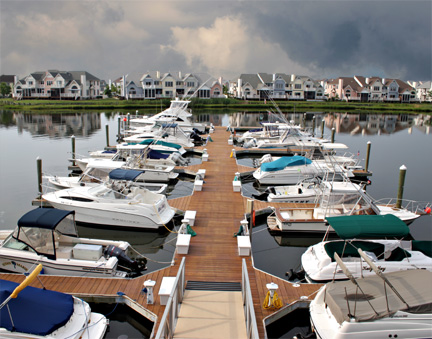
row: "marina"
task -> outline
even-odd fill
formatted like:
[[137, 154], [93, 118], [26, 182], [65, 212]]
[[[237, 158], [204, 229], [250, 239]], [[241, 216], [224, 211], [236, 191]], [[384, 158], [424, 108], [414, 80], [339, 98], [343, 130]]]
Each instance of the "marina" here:
[[[196, 165], [186, 167], [188, 171], [205, 173], [200, 191], [196, 188], [192, 195], [167, 200], [170, 206], [181, 211], [193, 211], [197, 213], [192, 228], [198, 235], [189, 239], [184, 250], [178, 238], [176, 248], [171, 265], [151, 272], [141, 277], [131, 279], [52, 276], [39, 276], [45, 287], [95, 301], [105, 298], [124, 303], [138, 310], [154, 323], [150, 336], [155, 338], [162, 329], [169, 331], [163, 321], [165, 311], [170, 305], [162, 305], [162, 294], [164, 277], [180, 280], [180, 290], [173, 293], [169, 299], [173, 302], [175, 293], [180, 294], [179, 300], [183, 300], [180, 306], [176, 328], [184, 338], [189, 330], [196, 337], [200, 337], [197, 327], [203, 327], [210, 338], [209, 332], [221, 335], [216, 328], [216, 323], [205, 323], [203, 319], [210, 320], [210, 316], [204, 312], [199, 319], [194, 318], [194, 313], [187, 312], [188, 306], [194, 307], [190, 300], [200, 303], [216, 305], [215, 295], [220, 296], [221, 308], [226, 307], [223, 303], [225, 297], [217, 293], [228, 293], [227, 299], [234, 304], [227, 309], [233, 310], [238, 307], [243, 310], [243, 305], [247, 297], [247, 287], [250, 287], [251, 306], [243, 315], [243, 321], [224, 322], [223, 330], [230, 329], [241, 336], [265, 338], [265, 318], [278, 312], [276, 307], [264, 308], [263, 304], [272, 283], [277, 285], [277, 294], [283, 306], [299, 301], [312, 300], [321, 285], [292, 283], [283, 278], [281, 274], [272, 274], [258, 265], [258, 256], [254, 252], [260, 226], [251, 231], [252, 235], [247, 242], [245, 238], [233, 236], [244, 220], [251, 216], [251, 199], [235, 190], [233, 183], [235, 173], [244, 173], [252, 168], [239, 164], [231, 155], [233, 147], [227, 143], [230, 134], [224, 126], [217, 126], [214, 133], [210, 134], [212, 141], [201, 147], [208, 155], [208, 160]], [[279, 203], [263, 202], [254, 200], [253, 205], [259, 225], [261, 210], [265, 210], [272, 206], [293, 206], [289, 203]], [[153, 289], [154, 304], [148, 303], [149, 292], [142, 293], [147, 281], [155, 282]], [[1, 278], [18, 282], [25, 277], [2, 273]], [[193, 290], [216, 292], [210, 299], [200, 299], [208, 296], [193, 294]], [[286, 271], [293, 267], [281, 260], [274, 260], [284, 264]], [[237, 300], [232, 296], [240, 294], [240, 307]], [[253, 325], [256, 321], [257, 334], [253, 334]], [[227, 315], [222, 316], [223, 312], [214, 312], [226, 320]], [[175, 236], [176, 229], [172, 229], [170, 235]]]

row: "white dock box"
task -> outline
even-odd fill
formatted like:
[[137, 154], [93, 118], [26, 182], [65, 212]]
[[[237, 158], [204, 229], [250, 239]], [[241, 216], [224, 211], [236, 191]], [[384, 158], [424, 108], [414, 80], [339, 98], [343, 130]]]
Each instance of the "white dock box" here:
[[184, 218], [187, 219], [190, 226], [194, 226], [194, 224], [196, 216], [196, 211], [190, 210], [186, 210], [185, 215], [184, 213]]
[[203, 180], [195, 180], [194, 185], [194, 191], [202, 191], [203, 184]]
[[188, 252], [189, 246], [190, 244], [191, 234], [178, 234], [176, 245], [177, 253], [180, 254], [187, 254]]
[[232, 182], [233, 186], [233, 191], [236, 192], [240, 192], [241, 190], [241, 181], [237, 180], [235, 180]]
[[160, 304], [162, 305], [166, 305], [168, 301], [170, 295], [173, 289], [176, 277], [163, 277], [160, 289], [158, 295], [159, 293], [160, 299]]
[[75, 259], [86, 260], [91, 260], [96, 261], [100, 259], [102, 255], [102, 247], [101, 245], [81, 244], [76, 244], [73, 249], [73, 256]]
[[239, 257], [240, 256], [248, 256], [250, 255], [251, 245], [249, 236], [237, 236], [238, 248]]

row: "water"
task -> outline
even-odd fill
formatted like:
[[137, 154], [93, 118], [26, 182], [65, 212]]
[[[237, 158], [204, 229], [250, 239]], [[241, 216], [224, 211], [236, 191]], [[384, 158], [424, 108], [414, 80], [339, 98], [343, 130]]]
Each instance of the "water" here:
[[[0, 111], [0, 152], [1, 156], [0, 177], [0, 230], [13, 229], [21, 216], [32, 208], [31, 202], [38, 194], [36, 166], [37, 157], [42, 158], [43, 173], [67, 177], [71, 154], [71, 136], [75, 135], [77, 157], [81, 155], [86, 156], [88, 151], [103, 149], [106, 145], [105, 125], [109, 125], [110, 145], [114, 144], [118, 126], [116, 113], [100, 113], [100, 112], [52, 115], [45, 112], [34, 114]], [[374, 199], [395, 198], [397, 194], [399, 175], [399, 168], [404, 164], [407, 168], [404, 191], [404, 199], [432, 202], [432, 151], [431, 116], [418, 115], [344, 114], [317, 114], [317, 126], [321, 126], [321, 120], [326, 121], [325, 136], [330, 137], [331, 129], [327, 126], [336, 126], [336, 142], [345, 143], [351, 152], [358, 154], [362, 160], [366, 157], [367, 142], [371, 141], [371, 153], [369, 170], [373, 172], [372, 183], [366, 190]], [[253, 240], [254, 266], [284, 279], [287, 271], [299, 267], [301, 254], [305, 251], [306, 247], [320, 241], [320, 238], [296, 238], [285, 236], [271, 236], [267, 230], [264, 218], [257, 218], [258, 226], [254, 229]], [[175, 249], [175, 234], [166, 229], [158, 232], [106, 230], [80, 227], [78, 232], [84, 237], [126, 240], [149, 259], [147, 268], [151, 271], [170, 265]], [[212, 123], [216, 126], [259, 126], [259, 122], [269, 118], [267, 113], [250, 113], [246, 112], [215, 114], [196, 112], [195, 119], [203, 122]], [[413, 237], [420, 240], [432, 240], [432, 217], [421, 217], [410, 226]], [[288, 114], [288, 119], [300, 124], [303, 117], [302, 113]], [[307, 124], [310, 128], [312, 115], [307, 115]], [[320, 127], [316, 127], [316, 135], [321, 136]]]

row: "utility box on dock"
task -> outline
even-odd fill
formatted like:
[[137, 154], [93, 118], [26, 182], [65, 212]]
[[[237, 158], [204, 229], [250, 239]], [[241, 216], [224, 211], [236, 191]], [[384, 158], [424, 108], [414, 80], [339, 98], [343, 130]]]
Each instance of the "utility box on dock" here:
[[184, 218], [188, 220], [188, 224], [191, 226], [194, 226], [194, 224], [196, 216], [196, 211], [188, 210], [187, 210], [184, 215]]
[[175, 284], [176, 277], [163, 277], [162, 280], [161, 286], [159, 290], [160, 302], [161, 305], [166, 305], [168, 301], [170, 295], [174, 287], [174, 282]]
[[73, 249], [73, 256], [75, 259], [86, 260], [91, 260], [96, 261], [100, 259], [102, 255], [102, 247], [101, 245], [81, 244], [76, 244]]
[[251, 249], [251, 245], [249, 236], [237, 236], [238, 248], [239, 257], [240, 256], [249, 256], [250, 254]]
[[233, 191], [236, 192], [240, 192], [241, 190], [241, 181], [237, 180], [235, 180], [232, 182], [233, 186]]
[[189, 234], [178, 234], [176, 245], [177, 253], [180, 254], [188, 254], [188, 251], [190, 243], [191, 235]]

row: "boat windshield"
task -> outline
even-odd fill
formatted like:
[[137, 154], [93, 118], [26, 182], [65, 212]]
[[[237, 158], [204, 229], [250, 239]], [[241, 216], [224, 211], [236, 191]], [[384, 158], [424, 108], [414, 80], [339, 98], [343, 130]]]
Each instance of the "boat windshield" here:
[[18, 240], [26, 244], [32, 248], [37, 252], [49, 256], [55, 256], [55, 244], [54, 244], [52, 231], [51, 229], [32, 227], [18, 227], [14, 232], [13, 236]]
[[9, 249], [22, 250], [26, 251], [35, 252], [34, 250], [25, 243], [24, 243], [13, 237], [13, 234], [10, 234], [5, 240], [2, 245], [2, 247], [9, 248]]

